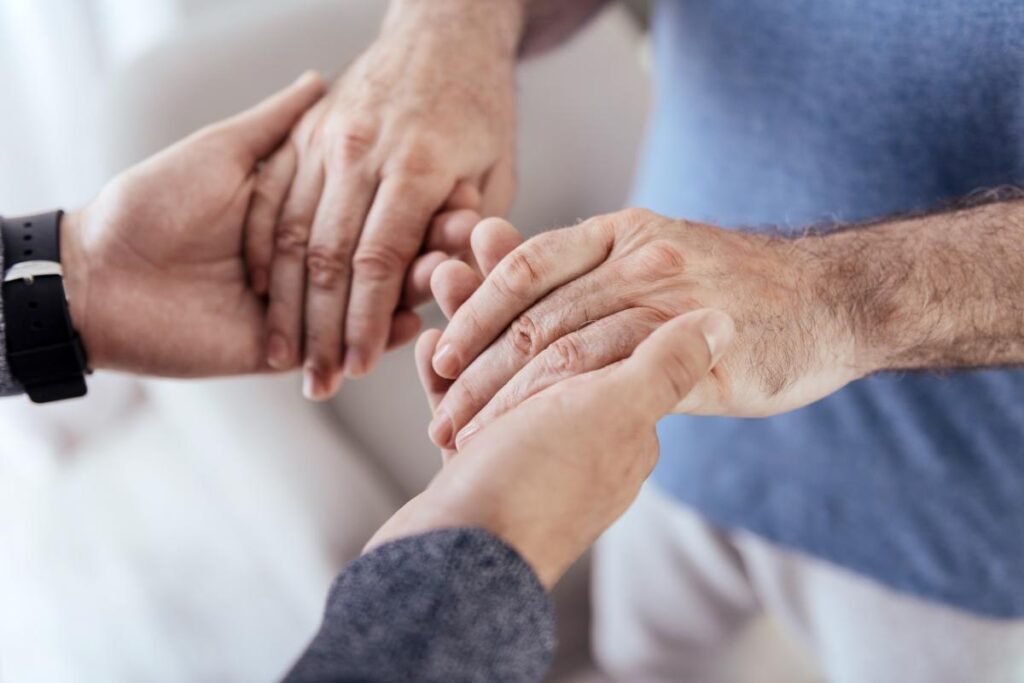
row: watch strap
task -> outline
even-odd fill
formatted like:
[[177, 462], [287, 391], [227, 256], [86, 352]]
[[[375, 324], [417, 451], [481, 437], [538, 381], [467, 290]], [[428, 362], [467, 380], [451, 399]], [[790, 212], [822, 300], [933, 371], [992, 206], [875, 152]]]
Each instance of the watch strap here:
[[86, 355], [80, 339], [72, 324], [60, 264], [60, 224], [63, 212], [54, 212], [35, 216], [8, 219], [0, 218], [0, 234], [3, 240], [4, 279], [2, 290], [6, 335], [7, 356], [12, 375], [23, 387], [33, 402], [42, 403], [81, 396], [86, 393], [85, 375], [87, 367]]

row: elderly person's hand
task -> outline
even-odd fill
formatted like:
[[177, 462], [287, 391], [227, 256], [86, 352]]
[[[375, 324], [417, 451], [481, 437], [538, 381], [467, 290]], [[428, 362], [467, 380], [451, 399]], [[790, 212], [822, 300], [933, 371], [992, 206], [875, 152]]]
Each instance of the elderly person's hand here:
[[[732, 339], [732, 321], [721, 312], [701, 309], [670, 320], [640, 345], [625, 361], [555, 384], [517, 406], [480, 432], [464, 451], [449, 460], [427, 489], [393, 516], [371, 540], [368, 549], [397, 538], [442, 528], [473, 527], [488, 530], [515, 548], [534, 569], [543, 585], [549, 589], [598, 536], [627, 509], [656, 463], [659, 455], [655, 423], [675, 407], [715, 364]], [[431, 330], [419, 338], [416, 353], [421, 378], [432, 406], [437, 406], [449, 384], [433, 372], [430, 360], [441, 332]]]
[[831, 305], [825, 277], [828, 266], [813, 237], [800, 241], [724, 230], [632, 209], [535, 237], [505, 258], [453, 318], [440, 341], [432, 366], [442, 376], [457, 380], [440, 403], [430, 434], [443, 447], [461, 446], [481, 427], [551, 384], [625, 358], [645, 338], [666, 321], [694, 308], [713, 307], [727, 312], [737, 321], [738, 341], [717, 368], [674, 409], [681, 412], [758, 416], [789, 410], [819, 399], [864, 374], [858, 364], [854, 339], [844, 313]]
[[403, 279], [418, 254], [439, 250], [451, 256], [466, 245], [426, 241], [429, 226], [438, 212], [467, 209], [483, 215], [501, 215], [507, 210], [514, 192], [515, 126], [514, 71], [524, 11], [522, 2], [465, 0], [394, 0], [379, 37], [342, 75], [328, 98], [307, 115], [286, 146], [263, 169], [259, 195], [250, 214], [247, 232], [247, 261], [255, 291], [269, 294], [267, 349], [269, 364], [280, 369], [304, 362], [306, 396], [325, 400], [337, 391], [343, 375], [360, 377], [373, 368], [402, 319], [416, 302], [403, 297]]

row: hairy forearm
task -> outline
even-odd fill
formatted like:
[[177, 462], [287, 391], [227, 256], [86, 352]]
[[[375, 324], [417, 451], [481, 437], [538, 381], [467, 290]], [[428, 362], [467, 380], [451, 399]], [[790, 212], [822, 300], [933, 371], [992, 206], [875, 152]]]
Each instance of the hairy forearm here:
[[1024, 199], [1002, 199], [970, 208], [846, 229], [821, 237], [809, 237], [800, 242], [816, 253], [822, 269], [819, 280], [821, 296], [852, 329], [858, 364], [867, 371], [903, 369], [950, 369], [992, 367], [1024, 364]]
[[[537, 54], [558, 45], [572, 35], [602, 8], [609, 0], [393, 0], [385, 22], [385, 28], [412, 21], [426, 33], [444, 39], [458, 40], [457, 36], [472, 35], [509, 56]], [[453, 44], [452, 49], [458, 49], [459, 44]]]

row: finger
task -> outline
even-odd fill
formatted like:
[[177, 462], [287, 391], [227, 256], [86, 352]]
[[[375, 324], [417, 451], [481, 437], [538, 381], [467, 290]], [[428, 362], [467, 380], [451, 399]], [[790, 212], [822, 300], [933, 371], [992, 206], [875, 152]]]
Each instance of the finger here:
[[515, 160], [516, 156], [514, 149], [489, 172], [484, 183], [480, 210], [485, 217], [500, 216], [506, 216], [511, 207], [516, 192], [517, 182]]
[[415, 357], [418, 375], [429, 405], [432, 411], [436, 408], [450, 385], [450, 381], [443, 378], [434, 373], [430, 363], [430, 359], [437, 341], [441, 335], [440, 330], [428, 330], [419, 337], [415, 347]]
[[407, 274], [400, 306], [412, 309], [430, 300], [432, 296], [430, 284], [433, 273], [436, 268], [449, 259], [448, 254], [440, 251], [435, 251], [420, 256], [414, 261]]
[[224, 127], [237, 136], [238, 149], [245, 157], [247, 166], [251, 166], [277, 149], [304, 113], [321, 99], [327, 89], [323, 80], [316, 72], [306, 72], [291, 85], [252, 108], [226, 121]]
[[279, 220], [282, 208], [297, 171], [297, 154], [292, 144], [285, 144], [262, 166], [257, 174], [246, 221], [245, 236], [245, 256], [252, 289], [261, 297], [267, 293], [269, 285], [269, 271], [273, 255], [274, 230]]
[[[372, 177], [355, 164], [331, 176], [323, 192], [311, 231], [305, 265], [306, 291], [304, 313], [304, 393], [310, 400], [326, 400], [335, 394], [341, 383], [346, 303], [350, 289], [351, 261], [375, 189]], [[394, 304], [387, 312], [389, 327], [395, 308]]]
[[442, 251], [452, 256], [458, 256], [468, 251], [470, 247], [471, 236], [476, 226], [480, 221], [480, 214], [470, 209], [458, 209], [438, 214], [432, 221], [424, 243], [424, 251]]
[[267, 347], [268, 365], [277, 370], [291, 369], [298, 364], [302, 348], [301, 333], [306, 278], [305, 259], [310, 230], [325, 181], [320, 163], [310, 163], [300, 166], [282, 211], [281, 218], [275, 232], [274, 251], [271, 265], [267, 319]]
[[434, 296], [446, 318], [451, 319], [455, 313], [469, 298], [482, 282], [482, 278], [474, 269], [464, 262], [455, 260], [449, 260], [439, 266], [435, 271], [431, 279], [431, 286]]
[[700, 309], [675, 318], [664, 325], [638, 346], [633, 355], [608, 377], [608, 391], [621, 398], [623, 407], [653, 424], [679, 404], [715, 365], [725, 352], [735, 336], [734, 321], [723, 312], [712, 309]]
[[442, 404], [456, 426], [466, 425], [459, 430], [455, 440], [457, 450], [461, 450], [469, 439], [500, 416], [552, 385], [575, 376], [601, 369], [630, 356], [636, 347], [665, 321], [664, 316], [651, 309], [636, 308], [623, 311], [601, 319], [555, 341], [507, 382], [500, 386], [486, 405], [480, 406], [473, 395], [463, 391], [462, 384], [479, 387], [479, 381], [472, 374], [475, 364], [456, 381]]
[[472, 232], [470, 239], [474, 257], [482, 272], [485, 277], [491, 273], [501, 260], [523, 243], [522, 236], [511, 223], [503, 219], [497, 218], [490, 218], [480, 222]]
[[468, 209], [477, 212], [480, 210], [482, 199], [480, 191], [474, 182], [467, 180], [462, 180], [458, 182], [446, 201], [444, 207], [445, 211], [452, 211]]
[[443, 334], [434, 362], [435, 370], [444, 377], [454, 378], [478, 355], [524, 310], [556, 288], [588, 272], [606, 259], [613, 246], [614, 236], [610, 226], [597, 218], [577, 226], [544, 233], [520, 246], [502, 260], [483, 284], [457, 313]]
[[422, 326], [422, 319], [418, 314], [410, 310], [400, 309], [396, 313], [392, 322], [390, 335], [387, 348], [390, 350], [404, 345], [415, 338]]
[[371, 208], [353, 260], [352, 283], [345, 320], [345, 374], [350, 377], [361, 377], [372, 369], [384, 350], [393, 313], [399, 301], [407, 269], [421, 247], [430, 219], [453, 188], [450, 182], [432, 176], [414, 175], [394, 175], [383, 179]]

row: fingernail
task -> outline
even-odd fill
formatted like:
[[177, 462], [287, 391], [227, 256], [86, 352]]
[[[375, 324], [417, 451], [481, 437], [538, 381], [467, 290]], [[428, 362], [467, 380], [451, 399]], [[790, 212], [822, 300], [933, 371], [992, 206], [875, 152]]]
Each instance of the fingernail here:
[[462, 450], [473, 437], [479, 432], [480, 428], [479, 423], [472, 421], [460, 431], [456, 438], [456, 446], [457, 450]]
[[268, 274], [266, 269], [258, 268], [251, 271], [251, 285], [254, 292], [259, 295], [263, 295], [267, 292], [268, 286]]
[[450, 417], [443, 411], [437, 413], [430, 425], [428, 431], [430, 437], [435, 444], [442, 448], [450, 448], [454, 430]]
[[310, 401], [323, 401], [331, 398], [337, 389], [337, 375], [321, 370], [314, 361], [306, 361], [303, 372], [303, 395]]
[[448, 379], [455, 379], [461, 370], [461, 364], [453, 344], [445, 344], [433, 355], [432, 364], [435, 371], [441, 376]]
[[343, 371], [345, 376], [352, 379], [356, 379], [365, 376], [366, 372], [365, 361], [363, 353], [357, 349], [351, 348], [346, 351]]
[[302, 389], [304, 397], [308, 400], [315, 401], [319, 399], [320, 384], [315, 371], [308, 362], [303, 372], [303, 385]]
[[279, 370], [284, 370], [288, 368], [290, 355], [289, 346], [284, 336], [278, 333], [270, 334], [267, 345], [267, 361], [271, 368]]
[[700, 324], [701, 331], [704, 337], [711, 355], [712, 367], [718, 362], [725, 353], [735, 334], [735, 324], [731, 317], [720, 311], [710, 310], [704, 316]]

